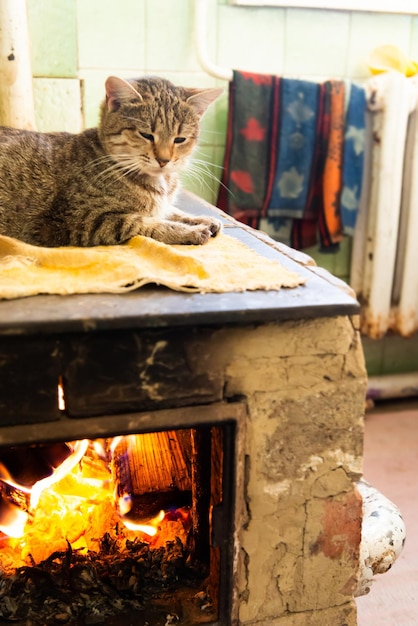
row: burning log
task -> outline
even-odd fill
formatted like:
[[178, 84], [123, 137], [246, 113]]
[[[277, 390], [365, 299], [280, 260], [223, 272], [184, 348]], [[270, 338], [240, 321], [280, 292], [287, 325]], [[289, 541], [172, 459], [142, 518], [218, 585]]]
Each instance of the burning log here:
[[156, 517], [160, 510], [182, 506], [190, 502], [191, 483], [190, 472], [190, 450], [191, 446], [189, 431], [165, 431], [161, 432], [135, 435], [118, 438], [113, 448], [112, 471], [113, 479], [117, 485], [117, 495], [119, 499], [119, 509], [123, 517], [138, 523]]
[[[60, 463], [65, 473], [51, 476], [51, 481], [39, 494], [36, 507], [26, 509], [26, 493], [22, 491], [20, 503], [18, 487], [0, 480], [0, 517], [4, 517], [6, 537], [2, 537], [0, 580], [0, 621], [12, 622], [20, 626], [52, 624], [102, 624], [118, 626], [129, 622], [159, 626], [167, 623], [168, 614], [187, 623], [199, 624], [215, 621], [218, 609], [216, 582], [212, 582], [211, 529], [209, 510], [221, 500], [221, 483], [217, 474], [221, 460], [222, 446], [209, 427], [119, 437], [112, 440], [74, 442], [40, 450], [44, 465], [52, 467]], [[13, 455], [3, 456], [5, 475], [13, 470]], [[25, 533], [13, 535], [11, 529], [18, 521]], [[161, 516], [150, 521], [147, 528], [138, 525], [161, 511]], [[16, 512], [29, 516], [27, 522], [14, 519]], [[115, 490], [119, 511], [115, 511]], [[214, 580], [218, 579], [218, 566]]]

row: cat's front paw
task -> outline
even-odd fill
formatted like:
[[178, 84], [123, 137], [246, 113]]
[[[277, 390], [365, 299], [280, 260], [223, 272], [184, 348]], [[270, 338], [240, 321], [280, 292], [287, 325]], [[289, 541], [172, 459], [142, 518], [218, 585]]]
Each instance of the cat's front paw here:
[[175, 211], [170, 215], [168, 219], [190, 225], [190, 226], [203, 227], [209, 231], [209, 237], [213, 237], [217, 235], [220, 231], [222, 227], [222, 223], [218, 219], [208, 216], [203, 215], [193, 216], [183, 212]]
[[222, 223], [218, 220], [214, 218], [209, 218], [211, 223], [210, 222], [209, 228], [212, 237], [214, 237], [221, 231], [222, 227]]
[[212, 236], [215, 236], [207, 225], [201, 224], [192, 227], [190, 231], [190, 239], [189, 243], [193, 245], [203, 245], [207, 243]]
[[210, 217], [204, 216], [199, 216], [194, 219], [194, 224], [203, 226], [209, 230], [211, 237], [215, 237], [220, 231], [222, 227], [221, 223], [218, 219]]

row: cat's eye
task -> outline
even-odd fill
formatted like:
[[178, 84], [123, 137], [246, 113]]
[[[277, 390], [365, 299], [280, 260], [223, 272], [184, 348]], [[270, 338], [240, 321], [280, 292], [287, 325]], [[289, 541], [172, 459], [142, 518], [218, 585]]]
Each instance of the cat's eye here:
[[174, 143], [177, 144], [183, 143], [187, 140], [186, 139], [185, 137], [177, 137], [174, 139]]
[[139, 134], [145, 139], [151, 142], [152, 144], [154, 141], [154, 136], [151, 134], [146, 133], [139, 131]]

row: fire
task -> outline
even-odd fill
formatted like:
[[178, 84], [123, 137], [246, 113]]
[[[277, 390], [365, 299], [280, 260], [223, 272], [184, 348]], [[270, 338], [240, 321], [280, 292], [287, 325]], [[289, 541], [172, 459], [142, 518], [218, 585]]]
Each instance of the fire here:
[[58, 407], [60, 411], [65, 411], [66, 406], [65, 405], [65, 400], [63, 384], [62, 377], [59, 378], [59, 379], [57, 391], [58, 399]]
[[0, 530], [3, 534], [0, 562], [3, 569], [24, 565], [28, 561], [41, 562], [55, 552], [65, 552], [70, 544], [73, 550], [97, 551], [100, 540], [107, 534], [119, 539], [133, 540], [138, 537], [157, 546], [177, 536], [186, 543], [187, 513], [166, 517], [164, 509], [150, 519], [136, 519], [132, 517], [129, 492], [119, 496], [111, 471], [111, 455], [122, 438], [116, 438], [112, 442], [81, 440], [68, 445], [68, 456], [47, 475], [33, 484], [20, 484], [0, 461]]
[[32, 510], [36, 509], [41, 495], [44, 490], [58, 482], [74, 469], [79, 463], [85, 454], [89, 445], [89, 440], [83, 440], [75, 442], [74, 450], [72, 454], [68, 457], [55, 469], [51, 475], [41, 480], [37, 481], [31, 491], [30, 503], [30, 507]]
[[18, 538], [23, 536], [28, 516], [25, 512], [21, 510], [18, 506], [2, 498], [0, 502], [0, 516], [3, 521], [0, 524], [0, 531], [8, 535], [9, 537]]
[[136, 531], [143, 533], [151, 537], [153, 537], [157, 534], [158, 530], [158, 526], [160, 522], [162, 522], [165, 516], [165, 513], [162, 509], [159, 514], [154, 518], [150, 520], [148, 524], [141, 524], [133, 522], [129, 520], [123, 520], [124, 524], [129, 530]]

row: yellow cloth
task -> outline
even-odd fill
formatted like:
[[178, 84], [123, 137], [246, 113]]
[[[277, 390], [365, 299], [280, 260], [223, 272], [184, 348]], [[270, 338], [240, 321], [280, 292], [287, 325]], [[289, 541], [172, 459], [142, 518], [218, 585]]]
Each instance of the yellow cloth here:
[[191, 292], [225, 292], [264, 289], [278, 290], [282, 287], [296, 287], [306, 281], [282, 266], [278, 262], [266, 259], [235, 239], [222, 233], [203, 246], [167, 245], [146, 237], [136, 236], [124, 245], [87, 248], [68, 247], [54, 248], [36, 247], [5, 236], [0, 236], [0, 298], [7, 299], [43, 294], [120, 293], [136, 289], [150, 283], [160, 284], [175, 290]]
[[410, 77], [418, 73], [418, 62], [413, 59], [408, 57], [403, 51], [396, 46], [392, 45], [383, 45], [374, 49], [369, 56], [368, 63], [369, 68], [372, 74], [378, 74], [389, 71], [397, 71], [403, 74], [407, 77]]

